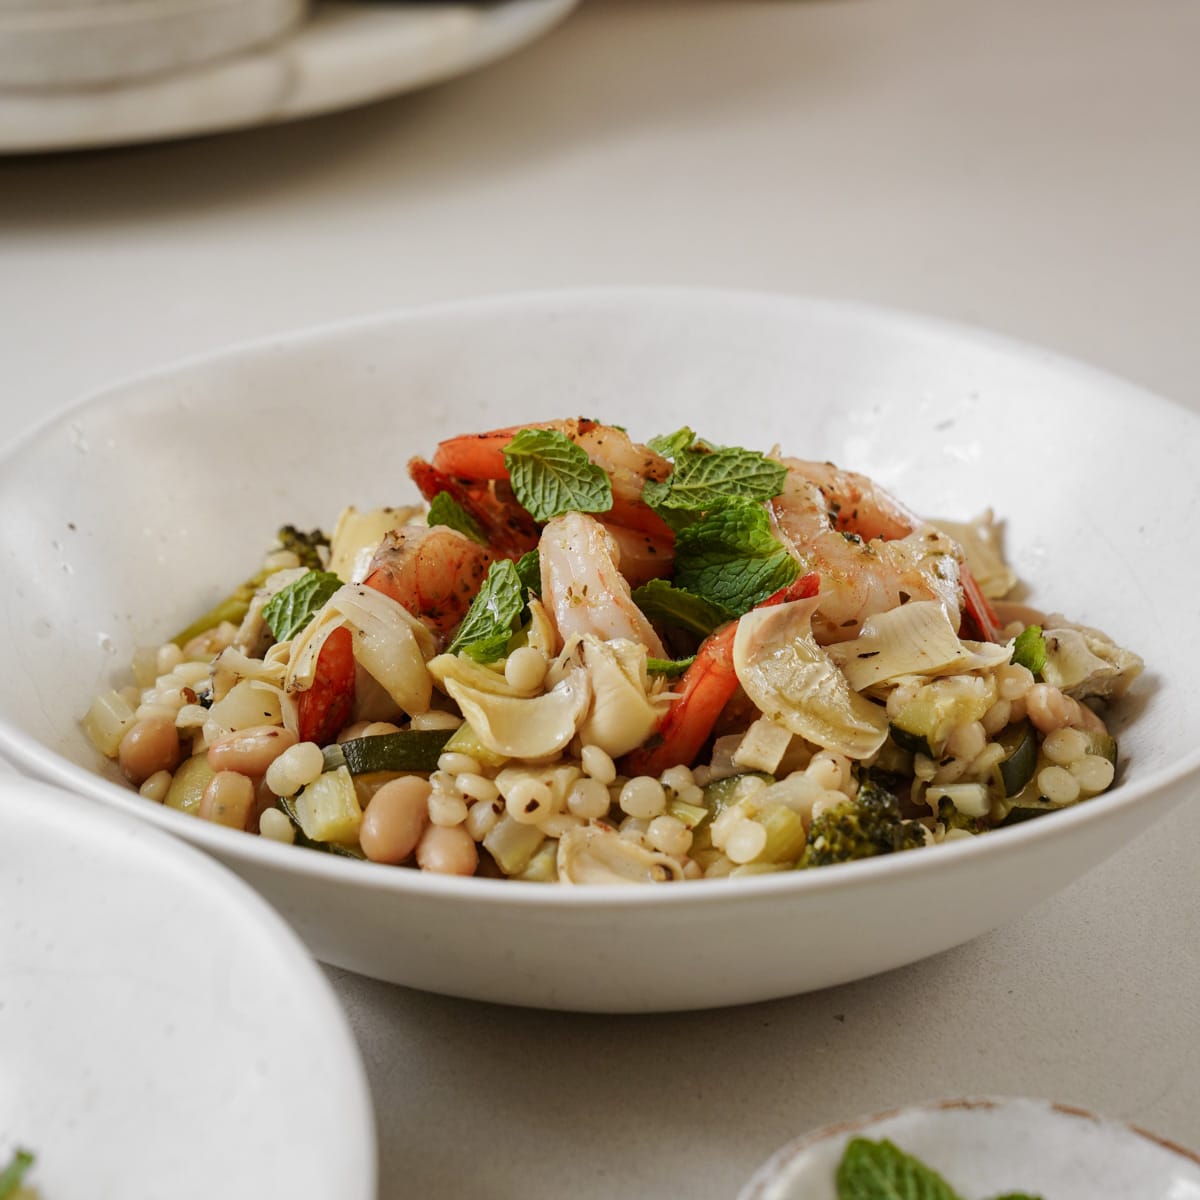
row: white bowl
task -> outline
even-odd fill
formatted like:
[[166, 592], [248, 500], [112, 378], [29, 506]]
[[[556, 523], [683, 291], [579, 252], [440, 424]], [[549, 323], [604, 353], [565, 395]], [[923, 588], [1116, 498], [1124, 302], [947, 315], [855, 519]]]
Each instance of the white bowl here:
[[836, 1200], [835, 1175], [847, 1143], [858, 1136], [873, 1141], [887, 1139], [940, 1174], [965, 1200], [1018, 1192], [1051, 1200], [1173, 1200], [1200, 1195], [1200, 1158], [1136, 1127], [1070, 1106], [1039, 1099], [1012, 1097], [987, 1097], [930, 1102], [837, 1124], [802, 1136], [779, 1151], [760, 1169], [739, 1194], [738, 1200]]
[[56, 1200], [119, 1196], [124, 1200], [288, 1197], [294, 1200], [373, 1200], [377, 1192], [374, 1122], [366, 1076], [348, 1022], [330, 986], [289, 927], [256, 894], [212, 859], [147, 824], [5, 771], [0, 780], [0, 1167], [19, 1144], [38, 1157], [28, 1181]]
[[[961, 943], [1028, 909], [1118, 849], [1193, 789], [1200, 764], [1200, 697], [1193, 681], [1200, 635], [1193, 620], [1199, 567], [1183, 549], [1200, 513], [1200, 494], [1183, 468], [1200, 450], [1200, 418], [1091, 369], [978, 332], [853, 305], [741, 294], [621, 291], [520, 296], [389, 315], [235, 350], [105, 391], [10, 448], [0, 460], [0, 748], [25, 769], [159, 824], [209, 850], [262, 890], [325, 961], [415, 987], [482, 999], [569, 1009], [647, 1011], [735, 1004], [797, 993], [885, 971]], [[872, 474], [923, 513], [967, 517], [991, 505], [1006, 519], [1011, 556], [1037, 602], [1099, 627], [1143, 655], [1149, 668], [1115, 718], [1125, 763], [1117, 788], [1076, 808], [965, 842], [805, 873], [650, 888], [571, 888], [430, 875], [325, 856], [209, 825], [142, 800], [101, 763], [78, 725], [94, 694], [122, 677], [134, 646], [156, 643], [254, 569], [278, 524], [329, 525], [343, 505], [395, 503], [413, 497], [404, 462], [451, 433], [579, 412], [606, 418], [645, 438], [687, 422], [710, 439], [834, 460]]]
[[106, 85], [170, 72], [223, 58], [276, 39], [300, 23], [307, 9], [309, 0], [56, 0], [0, 0], [0, 88], [56, 88]]

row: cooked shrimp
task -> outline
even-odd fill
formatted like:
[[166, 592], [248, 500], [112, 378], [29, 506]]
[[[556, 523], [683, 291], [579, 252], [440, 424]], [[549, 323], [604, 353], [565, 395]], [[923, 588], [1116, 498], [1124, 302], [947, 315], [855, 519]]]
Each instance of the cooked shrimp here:
[[619, 549], [602, 524], [588, 515], [574, 512], [552, 519], [544, 528], [539, 544], [543, 604], [552, 617], [562, 640], [576, 634], [592, 633], [605, 640], [626, 638], [644, 645], [651, 657], [666, 658], [664, 647], [647, 618], [632, 601], [629, 585], [618, 569]]
[[822, 599], [812, 624], [821, 645], [857, 637], [864, 619], [913, 600], [935, 600], [943, 606], [957, 628], [962, 606], [960, 551], [955, 541], [915, 516], [865, 476], [840, 470], [830, 464], [783, 458], [788, 473], [783, 492], [769, 503], [778, 533], [805, 570], [820, 573]]
[[[737, 691], [738, 683], [733, 661], [733, 645], [738, 623], [733, 620], [710, 635], [701, 646], [694, 661], [674, 690], [677, 694], [663, 719], [653, 744], [636, 749], [622, 759], [621, 770], [626, 775], [658, 775], [672, 766], [691, 765], [709, 737], [722, 713]], [[812, 597], [817, 594], [820, 581], [818, 574], [809, 573], [762, 601], [757, 607], [761, 608]]]
[[375, 554], [364, 583], [388, 595], [437, 634], [447, 636], [459, 625], [486, 575], [493, 557], [487, 550], [462, 534], [445, 526], [424, 527], [408, 526], [388, 533]]

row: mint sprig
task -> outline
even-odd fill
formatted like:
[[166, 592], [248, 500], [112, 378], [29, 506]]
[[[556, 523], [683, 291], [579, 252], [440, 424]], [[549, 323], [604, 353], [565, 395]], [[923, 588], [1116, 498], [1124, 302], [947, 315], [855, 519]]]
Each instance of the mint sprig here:
[[703, 512], [731, 498], [763, 501], [778, 495], [783, 488], [786, 477], [786, 467], [757, 452], [734, 447], [710, 449], [681, 449], [674, 455], [674, 470], [665, 480], [648, 482], [643, 489], [643, 499], [654, 508], [688, 512]]
[[540, 598], [541, 592], [541, 576], [540, 555], [538, 549], [534, 548], [521, 556], [515, 563], [516, 572], [522, 586], [529, 595]]
[[35, 1157], [31, 1152], [18, 1148], [14, 1153], [12, 1158], [0, 1173], [0, 1200], [15, 1195], [26, 1173], [35, 1161]]
[[693, 655], [683, 659], [673, 660], [648, 657], [646, 663], [647, 671], [652, 674], [662, 675], [667, 678], [674, 678], [684, 675], [694, 662], [697, 656]]
[[439, 525], [451, 528], [481, 545], [487, 545], [487, 538], [475, 518], [447, 492], [443, 491], [436, 494], [430, 503], [426, 521], [430, 527]]
[[748, 500], [730, 500], [713, 509], [677, 533], [675, 547], [675, 585], [729, 611], [730, 616], [740, 616], [776, 591], [792, 582], [799, 574], [799, 565], [772, 533], [768, 513], [762, 505]]
[[706, 637], [718, 626], [731, 619], [732, 613], [724, 607], [680, 588], [665, 580], [655, 579], [634, 590], [632, 596], [635, 603], [648, 618], [655, 623], [688, 631], [702, 638]]
[[662, 457], [672, 460], [683, 451], [694, 445], [697, 440], [697, 436], [693, 430], [686, 426], [670, 434], [657, 436], [649, 440], [646, 444], [648, 448]]
[[526, 429], [517, 433], [504, 449], [504, 458], [515, 498], [537, 522], [544, 522], [568, 512], [606, 512], [613, 506], [611, 483], [606, 471], [591, 462], [585, 451], [559, 431]]
[[487, 577], [473, 600], [455, 637], [448, 648], [449, 653], [463, 653], [480, 663], [491, 663], [503, 657], [525, 603], [525, 593], [515, 565], [510, 559], [491, 563]]
[[278, 642], [289, 641], [306, 626], [313, 617], [342, 585], [341, 579], [331, 572], [310, 570], [279, 591], [267, 602], [262, 611], [263, 619]]
[[939, 1174], [886, 1139], [877, 1142], [862, 1138], [854, 1138], [847, 1145], [837, 1171], [838, 1200], [962, 1200], [959, 1196]]

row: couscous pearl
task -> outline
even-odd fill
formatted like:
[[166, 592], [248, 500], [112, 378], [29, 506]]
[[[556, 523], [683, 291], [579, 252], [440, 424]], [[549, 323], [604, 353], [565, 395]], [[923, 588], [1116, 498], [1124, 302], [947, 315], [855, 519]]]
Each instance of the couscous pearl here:
[[524, 692], [533, 692], [541, 685], [545, 677], [548, 666], [547, 660], [540, 650], [531, 646], [523, 646], [512, 652], [506, 660], [504, 670], [505, 679], [514, 690]]
[[1115, 774], [1115, 768], [1108, 759], [1098, 755], [1086, 754], [1070, 764], [1070, 773], [1077, 781], [1082, 789], [1094, 794], [1104, 791], [1112, 784]]
[[732, 862], [739, 864], [745, 864], [753, 861], [764, 851], [767, 840], [767, 830], [759, 822], [747, 819], [739, 821], [726, 840], [725, 853]]
[[683, 865], [683, 875], [685, 879], [690, 880], [700, 879], [704, 877], [704, 871], [698, 862], [692, 859], [688, 859]]
[[467, 820], [468, 808], [466, 802], [461, 796], [448, 794], [435, 790], [430, 795], [428, 802], [428, 813], [430, 821], [435, 825], [446, 827], [461, 825]]
[[936, 761], [918, 752], [914, 757], [914, 776], [919, 780], [930, 782], [935, 776], [937, 769]]
[[619, 803], [622, 810], [632, 817], [649, 820], [662, 814], [666, 806], [666, 796], [662, 784], [655, 778], [648, 776], [636, 776], [628, 781], [621, 790]]
[[987, 735], [994, 735], [1003, 729], [1009, 724], [1012, 704], [1009, 700], [1002, 699], [996, 701], [987, 711], [982, 719], [982, 725]]
[[674, 817], [664, 815], [655, 818], [650, 822], [646, 832], [647, 839], [652, 848], [666, 854], [676, 857], [681, 857], [687, 853], [691, 846], [693, 836], [690, 830]]
[[470, 806], [465, 824], [465, 828], [475, 841], [481, 842], [499, 822], [504, 811], [503, 802], [498, 799], [488, 801], [484, 800], [478, 801]]
[[478, 801], [494, 801], [500, 794], [494, 781], [478, 773], [465, 773], [458, 776], [456, 781], [458, 790], [468, 799]]
[[415, 730], [433, 730], [458, 729], [463, 723], [462, 718], [454, 714], [438, 710], [431, 710], [425, 713], [412, 715], [410, 723], [411, 728]]
[[313, 742], [302, 742], [288, 748], [267, 766], [265, 778], [268, 787], [276, 796], [291, 797], [320, 776], [324, 769], [324, 757], [320, 746]]
[[570, 813], [553, 813], [540, 822], [538, 827], [542, 833], [551, 838], [560, 838], [567, 833], [586, 824], [583, 819]]
[[294, 843], [295, 831], [293, 825], [284, 813], [277, 809], [271, 808], [261, 814], [259, 820], [259, 831], [260, 835], [275, 841], [286, 844]]
[[604, 817], [610, 809], [611, 799], [607, 788], [601, 781], [585, 777], [575, 781], [568, 794], [566, 802], [568, 811], [577, 816], [590, 820]]
[[445, 772], [451, 775], [470, 774], [478, 775], [481, 771], [481, 765], [477, 760], [469, 755], [455, 752], [444, 752], [438, 759], [438, 772]]
[[611, 784], [616, 780], [617, 774], [613, 759], [600, 746], [590, 745], [585, 745], [581, 754], [582, 766], [585, 774], [607, 786]]
[[1063, 805], [1074, 803], [1080, 796], [1080, 785], [1076, 778], [1066, 769], [1060, 766], [1054, 765], [1044, 768], [1038, 773], [1037, 782], [1041, 794], [1052, 803]]
[[968, 762], [978, 756], [987, 744], [987, 736], [983, 726], [978, 722], [972, 722], [958, 726], [952, 731], [948, 740], [947, 747], [951, 754]]
[[514, 784], [506, 798], [507, 813], [516, 821], [526, 824], [535, 824], [554, 811], [552, 794], [547, 784], [535, 779], [523, 779]]
[[382, 736], [401, 732], [400, 726], [390, 722], [379, 721], [368, 724], [362, 732], [362, 736], [367, 737]]
[[659, 777], [664, 788], [669, 789], [681, 797], [687, 789], [694, 787], [694, 781], [691, 769], [683, 764], [666, 769]]
[[988, 773], [1002, 761], [1005, 755], [1004, 747], [997, 743], [990, 743], [970, 762], [969, 775], [980, 778]]
[[155, 802], [161, 803], [164, 799], [173, 777], [169, 770], [159, 770], [145, 780], [139, 788], [140, 795]]
[[166, 643], [159, 647], [156, 655], [155, 664], [157, 675], [161, 676], [171, 672], [184, 661], [184, 654], [182, 648], [173, 643]]
[[812, 780], [824, 789], [835, 789], [841, 786], [841, 771], [839, 766], [830, 755], [824, 752], [820, 752], [813, 757], [804, 773], [806, 777]]
[[1009, 663], [996, 670], [996, 679], [999, 696], [1003, 699], [1014, 700], [1022, 697], [1034, 685], [1034, 677], [1028, 668], [1020, 664]]
[[363, 736], [370, 723], [365, 721], [358, 721], [344, 728], [338, 735], [337, 740], [339, 744], [352, 740], [355, 740]]
[[1088, 742], [1086, 736], [1079, 730], [1067, 726], [1052, 731], [1044, 739], [1042, 747], [1044, 754], [1052, 763], [1063, 766], [1069, 766], [1086, 755], [1088, 750]]

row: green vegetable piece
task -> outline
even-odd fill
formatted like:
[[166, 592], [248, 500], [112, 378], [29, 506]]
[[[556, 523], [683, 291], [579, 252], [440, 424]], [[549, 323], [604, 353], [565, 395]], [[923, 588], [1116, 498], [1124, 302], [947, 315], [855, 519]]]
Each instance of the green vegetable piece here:
[[798, 563], [772, 533], [768, 514], [763, 505], [750, 500], [734, 500], [725, 502], [679, 532], [676, 537], [675, 585], [725, 609], [733, 616], [739, 616], [776, 591], [794, 581], [801, 570]]
[[632, 598], [647, 617], [657, 623], [689, 631], [704, 639], [716, 628], [731, 619], [732, 614], [722, 605], [716, 604], [661, 579], [654, 579], [633, 591]]
[[803, 869], [841, 863], [925, 846], [925, 829], [916, 821], [903, 819], [897, 796], [875, 775], [865, 771], [856, 797], [834, 805], [812, 821], [804, 850], [796, 866]]
[[463, 653], [478, 662], [491, 663], [503, 657], [524, 605], [524, 593], [515, 564], [509, 560], [501, 560], [492, 564], [482, 586], [472, 602], [454, 639], [448, 648], [449, 653]]
[[35, 1157], [31, 1152], [18, 1148], [14, 1153], [10, 1162], [0, 1173], [0, 1200], [5, 1200], [15, 1194], [20, 1186], [24, 1176], [35, 1161]]
[[886, 1139], [877, 1142], [862, 1138], [854, 1138], [847, 1145], [837, 1170], [838, 1200], [961, 1200], [958, 1194], [939, 1174]]
[[435, 730], [410, 730], [352, 739], [340, 744], [342, 763], [330, 763], [330, 756], [326, 755], [327, 769], [345, 765], [352, 776], [381, 772], [434, 772], [437, 768], [437, 761], [454, 731], [446, 729]]
[[1043, 1200], [1042, 1196], [1037, 1196], [1026, 1193], [1006, 1193], [1002, 1195], [995, 1197], [994, 1200]]
[[683, 451], [693, 446], [697, 439], [697, 435], [689, 427], [685, 426], [670, 435], [662, 435], [651, 439], [646, 444], [649, 449], [665, 458], [673, 460]]
[[310, 570], [270, 598], [263, 610], [263, 618], [278, 642], [289, 641], [307, 625], [313, 617], [342, 585], [340, 578], [331, 572]]
[[477, 521], [447, 492], [443, 491], [436, 494], [430, 503], [427, 518], [428, 526], [442, 525], [453, 529], [481, 545], [487, 545], [487, 539]]
[[527, 594], [540, 598], [541, 592], [541, 572], [539, 551], [535, 548], [522, 555], [515, 563], [517, 575]]
[[1038, 742], [1032, 723], [1024, 722], [1004, 732], [998, 740], [1005, 750], [1005, 756], [996, 767], [1005, 798], [1018, 796], [1034, 776], [1038, 761]]
[[606, 472], [591, 462], [586, 452], [563, 434], [552, 430], [525, 429], [520, 431], [504, 449], [504, 458], [515, 498], [537, 522], [544, 522], [568, 512], [606, 512], [613, 506], [611, 483]]
[[675, 678], [683, 675], [694, 662], [697, 656], [693, 655], [686, 658], [677, 660], [667, 660], [648, 657], [646, 663], [647, 671], [656, 674], [662, 675], [668, 678]]
[[766, 501], [780, 493], [786, 478], [786, 468], [756, 452], [733, 447], [703, 452], [681, 449], [675, 457], [673, 472], [665, 481], [649, 481], [643, 489], [643, 499], [654, 508], [701, 512], [732, 498]]
[[926, 735], [909, 731], [892, 721], [890, 725], [890, 733], [893, 743], [902, 750], [912, 754], [919, 753], [928, 757], [936, 757], [930, 746]]
[[1012, 663], [1022, 665], [1029, 669], [1036, 679], [1040, 678], [1046, 665], [1047, 651], [1040, 625], [1029, 625], [1016, 637], [1011, 658]]
[[299, 560], [299, 565], [311, 569], [320, 569], [324, 565], [320, 553], [321, 548], [328, 550], [330, 542], [327, 535], [319, 529], [313, 530], [306, 533], [291, 525], [282, 526], [277, 534], [280, 549], [290, 551], [296, 554]]

